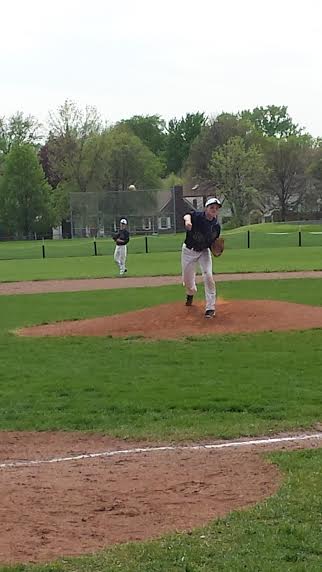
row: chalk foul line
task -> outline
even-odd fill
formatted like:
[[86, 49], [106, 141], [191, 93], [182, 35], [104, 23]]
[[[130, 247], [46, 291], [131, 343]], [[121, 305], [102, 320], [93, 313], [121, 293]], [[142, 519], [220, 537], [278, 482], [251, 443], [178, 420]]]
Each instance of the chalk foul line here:
[[164, 452], [171, 451], [187, 451], [210, 450], [217, 450], [229, 448], [236, 448], [284, 443], [291, 442], [299, 442], [307, 440], [322, 439], [322, 432], [314, 434], [308, 434], [285, 437], [258, 439], [242, 441], [231, 441], [223, 443], [188, 445], [176, 445], [148, 447], [141, 447], [129, 449], [124, 449], [93, 453], [89, 453], [65, 457], [59, 457], [48, 459], [28, 460], [0, 463], [0, 469], [38, 466], [40, 465], [93, 459], [102, 457], [111, 457], [144, 453]]

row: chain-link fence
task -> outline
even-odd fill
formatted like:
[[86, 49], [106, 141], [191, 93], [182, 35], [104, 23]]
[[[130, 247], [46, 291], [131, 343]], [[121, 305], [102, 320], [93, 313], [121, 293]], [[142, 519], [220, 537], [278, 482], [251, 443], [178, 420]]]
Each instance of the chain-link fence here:
[[[74, 238], [70, 240], [56, 240], [0, 241], [0, 260], [79, 257], [113, 255], [115, 244], [111, 237], [94, 238]], [[228, 231], [223, 233], [225, 240], [225, 250], [262, 249], [293, 247], [322, 247], [322, 231], [308, 231], [304, 230], [287, 232], [260, 232], [244, 230], [234, 233]], [[179, 253], [184, 239], [184, 233], [167, 233], [169, 234], [132, 235], [128, 247], [129, 254], [150, 254], [164, 252], [175, 252]]]
[[118, 192], [92, 193], [70, 193], [70, 237], [108, 237], [119, 227], [120, 218], [126, 218], [131, 235], [176, 233], [183, 230], [183, 214], [196, 205], [198, 201], [184, 197], [181, 186], [170, 190], [137, 190]]
[[[128, 248], [129, 254], [138, 254], [162, 252], [179, 252], [184, 238], [183, 215], [193, 209], [202, 210], [207, 196], [183, 196], [183, 188], [178, 186], [170, 190], [128, 191], [97, 193], [70, 193], [70, 217], [50, 233], [49, 240], [0, 240], [0, 260], [78, 257], [112, 255], [115, 245], [110, 236], [119, 228], [120, 218], [127, 218], [131, 238]], [[261, 225], [259, 230], [238, 229], [226, 230], [225, 219], [229, 220], [229, 213], [225, 204], [220, 212], [220, 219], [223, 223], [223, 232], [226, 250], [236, 249], [311, 246], [322, 246], [322, 221], [306, 221], [311, 223], [300, 227], [300, 222], [287, 224], [284, 229], [280, 223], [278, 227]]]

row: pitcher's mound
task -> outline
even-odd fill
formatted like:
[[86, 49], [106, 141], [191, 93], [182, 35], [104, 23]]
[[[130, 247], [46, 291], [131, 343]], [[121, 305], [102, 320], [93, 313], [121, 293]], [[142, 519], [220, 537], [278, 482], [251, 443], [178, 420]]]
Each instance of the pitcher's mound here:
[[185, 307], [183, 302], [179, 302], [161, 305], [116, 315], [84, 320], [59, 322], [45, 325], [40, 325], [22, 329], [17, 332], [21, 335], [32, 336], [90, 336], [141, 337], [160, 339], [171, 339], [199, 335], [212, 335], [228, 333], [299, 330], [314, 328], [322, 328], [322, 306], [320, 307], [277, 301], [260, 300], [238, 301], [230, 301], [218, 300], [216, 315], [214, 319], [205, 319], [203, 305], [199, 302], [191, 307]]

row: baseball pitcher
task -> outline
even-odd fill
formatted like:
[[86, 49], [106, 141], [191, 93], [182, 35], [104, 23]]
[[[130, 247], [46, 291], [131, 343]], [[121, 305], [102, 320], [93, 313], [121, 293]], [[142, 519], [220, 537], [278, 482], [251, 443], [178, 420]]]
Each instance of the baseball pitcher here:
[[223, 240], [219, 239], [221, 228], [217, 218], [218, 212], [222, 205], [220, 200], [216, 198], [210, 198], [206, 201], [204, 211], [194, 211], [183, 216], [186, 232], [186, 237], [182, 247], [182, 255], [181, 259], [183, 283], [186, 289], [186, 306], [191, 306], [193, 302], [193, 296], [197, 292], [196, 279], [196, 265], [198, 261], [202, 274], [204, 283], [206, 300], [205, 315], [206, 319], [215, 317], [216, 289], [212, 271], [212, 253], [216, 256], [220, 255], [223, 249]]

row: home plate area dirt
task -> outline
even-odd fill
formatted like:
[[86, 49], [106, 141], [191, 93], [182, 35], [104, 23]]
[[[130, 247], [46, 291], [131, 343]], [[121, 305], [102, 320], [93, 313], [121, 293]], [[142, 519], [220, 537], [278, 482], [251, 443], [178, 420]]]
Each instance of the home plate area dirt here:
[[114, 544], [156, 538], [171, 532], [190, 531], [232, 511], [252, 506], [276, 492], [283, 480], [276, 466], [266, 461], [262, 451], [320, 446], [320, 438], [299, 442], [278, 443], [256, 447], [250, 444], [238, 449], [235, 445], [228, 449], [188, 449], [161, 450], [117, 455], [49, 463], [10, 466], [10, 463], [37, 460], [47, 460], [59, 457], [82, 455], [86, 453], [127, 450], [137, 447], [148, 447], [151, 443], [126, 442], [105, 436], [82, 433], [48, 432], [5, 432], [0, 434], [0, 477], [1, 497], [0, 520], [0, 565], [33, 562], [49, 562], [59, 558], [96, 552]]
[[17, 331], [18, 335], [33, 336], [102, 336], [125, 337], [141, 337], [159, 339], [172, 339], [190, 336], [267, 331], [303, 330], [322, 327], [322, 306], [318, 307], [287, 302], [268, 300], [218, 300], [215, 319], [204, 319], [204, 306], [200, 302], [188, 308], [181, 302], [166, 304], [115, 315], [76, 321], [67, 321], [24, 328]]

